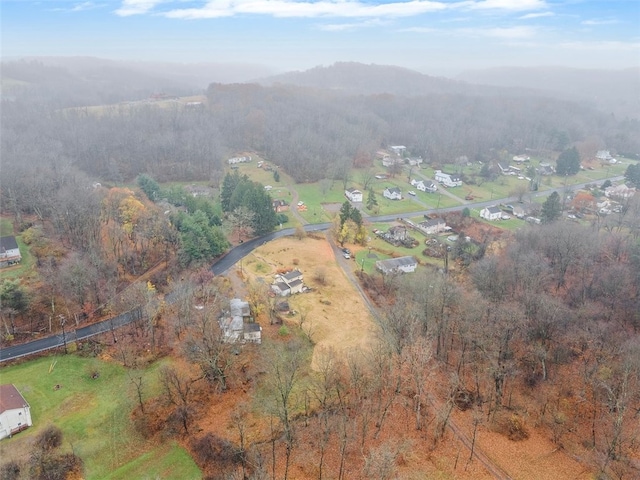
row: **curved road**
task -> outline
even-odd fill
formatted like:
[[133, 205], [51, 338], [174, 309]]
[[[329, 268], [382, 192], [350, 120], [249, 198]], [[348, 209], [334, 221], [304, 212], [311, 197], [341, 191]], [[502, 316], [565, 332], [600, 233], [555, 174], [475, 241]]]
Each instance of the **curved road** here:
[[[295, 229], [289, 228], [276, 231], [258, 238], [253, 239], [235, 247], [213, 263], [211, 270], [216, 276], [225, 272], [257, 247], [275, 239], [295, 234]], [[19, 345], [0, 349], [0, 362], [12, 360], [51, 349], [63, 346], [65, 339], [61, 333]], [[84, 327], [67, 332], [65, 336], [67, 342], [83, 339], [106, 332], [130, 323], [140, 316], [139, 309]], [[457, 211], [467, 208], [481, 208], [502, 203], [512, 203], [517, 201], [517, 196], [444, 208], [415, 211], [401, 214], [375, 216], [367, 217], [368, 221], [373, 223], [394, 221], [400, 218], [409, 218], [427, 214]], [[327, 230], [331, 227], [332, 223], [304, 224], [305, 231], [310, 232]], [[581, 188], [588, 184], [592, 184], [596, 181], [591, 181], [559, 188], [554, 190], [560, 192]], [[535, 197], [546, 196], [554, 189], [534, 193]], [[617, 176], [608, 179], [612, 181], [619, 181], [625, 177]]]

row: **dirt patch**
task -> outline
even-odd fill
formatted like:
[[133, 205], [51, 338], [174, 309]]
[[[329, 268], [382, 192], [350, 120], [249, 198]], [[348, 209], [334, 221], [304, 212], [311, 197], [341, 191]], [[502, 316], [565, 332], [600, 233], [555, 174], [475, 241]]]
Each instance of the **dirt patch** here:
[[[305, 285], [311, 287], [311, 292], [296, 294], [288, 298], [291, 308], [297, 313], [284, 319], [288, 323], [297, 325], [304, 316], [303, 329], [308, 332], [316, 346], [312, 363], [314, 365], [319, 351], [326, 347], [345, 354], [359, 348], [366, 348], [375, 340], [377, 329], [376, 325], [360, 295], [337, 264], [333, 250], [326, 240], [309, 237], [302, 240], [291, 238], [279, 239], [262, 246], [246, 258], [243, 263], [244, 275], [248, 281], [255, 281], [259, 279], [269, 284], [273, 283], [273, 275], [279, 271], [296, 268], [303, 272]], [[318, 279], [322, 276], [325, 284]]]

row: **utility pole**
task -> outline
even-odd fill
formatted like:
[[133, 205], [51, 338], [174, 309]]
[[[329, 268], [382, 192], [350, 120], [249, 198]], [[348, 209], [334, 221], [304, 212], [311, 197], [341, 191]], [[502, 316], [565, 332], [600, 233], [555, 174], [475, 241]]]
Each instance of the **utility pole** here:
[[68, 352], [66, 338], [66, 333], [64, 329], [65, 321], [66, 323], [66, 319], [62, 313], [59, 317], [60, 322], [62, 330], [63, 342], [65, 354], [69, 353]]

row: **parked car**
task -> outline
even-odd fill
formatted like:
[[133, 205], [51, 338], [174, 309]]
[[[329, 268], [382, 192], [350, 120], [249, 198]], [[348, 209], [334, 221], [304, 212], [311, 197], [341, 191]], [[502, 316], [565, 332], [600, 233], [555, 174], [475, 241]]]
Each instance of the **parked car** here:
[[410, 195], [414, 196], [416, 195], [415, 191], [408, 191], [407, 193]]
[[299, 207], [304, 205], [304, 202], [303, 201], [299, 201], [297, 204], [298, 207], [299, 205]]
[[343, 253], [343, 257], [346, 259], [350, 259], [351, 257], [350, 253]]
[[342, 248], [342, 252], [345, 254], [349, 254], [350, 256], [351, 252], [350, 249], [345, 247], [346, 248]]

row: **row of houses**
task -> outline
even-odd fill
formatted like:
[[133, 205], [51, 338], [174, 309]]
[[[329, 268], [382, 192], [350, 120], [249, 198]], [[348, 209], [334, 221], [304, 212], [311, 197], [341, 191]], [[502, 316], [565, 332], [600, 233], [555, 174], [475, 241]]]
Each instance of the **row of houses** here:
[[241, 156], [239, 157], [233, 157], [228, 159], [227, 161], [229, 165], [232, 165], [242, 163], [249, 163], [253, 160], [251, 156]]
[[[400, 187], [387, 187], [383, 192], [383, 197], [393, 200], [402, 200], [402, 193]], [[347, 199], [352, 202], [363, 202], [363, 192], [359, 190], [354, 188], [346, 189], [344, 193]]]

